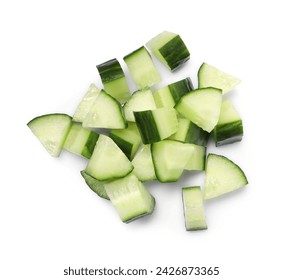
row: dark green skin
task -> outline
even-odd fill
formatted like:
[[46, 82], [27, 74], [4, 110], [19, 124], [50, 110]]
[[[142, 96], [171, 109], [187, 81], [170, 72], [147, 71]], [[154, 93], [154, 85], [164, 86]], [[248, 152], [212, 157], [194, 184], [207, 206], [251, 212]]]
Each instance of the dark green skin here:
[[189, 128], [187, 133], [186, 138], [184, 142], [189, 143], [190, 143], [206, 147], [207, 145], [210, 133], [209, 133], [206, 131], [205, 131], [192, 122], [190, 122]]
[[217, 125], [214, 129], [214, 134], [215, 146], [219, 146], [232, 143], [239, 141], [241, 141], [243, 136], [243, 127], [242, 122], [241, 120], [221, 125]]
[[101, 79], [103, 83], [107, 83], [125, 76], [120, 64], [116, 58], [115, 58], [96, 66], [99, 72]]
[[166, 44], [159, 49], [159, 51], [168, 64], [168, 65], [172, 71], [176, 70], [184, 64], [190, 58], [190, 54], [186, 46], [183, 41], [179, 35], [178, 35], [173, 38]]
[[131, 156], [133, 147], [133, 144], [129, 142], [122, 138], [121, 138], [113, 133], [110, 133], [109, 136], [117, 145], [124, 153], [128, 158], [129, 159], [131, 160]]
[[81, 154], [85, 157], [89, 159], [91, 159], [90, 158], [92, 154], [97, 141], [99, 137], [99, 134], [94, 131], [92, 131], [89, 136], [87, 141]]
[[157, 127], [151, 110], [146, 110], [148, 111], [134, 112], [136, 123], [142, 139], [143, 144], [149, 144], [160, 141], [160, 137], [159, 132]]
[[104, 182], [106, 181], [100, 181], [94, 178], [90, 175], [85, 172], [85, 170], [84, 170], [80, 172], [83, 178], [84, 178], [86, 183], [92, 191], [93, 191], [99, 196], [105, 199], [109, 200], [109, 198], [106, 192], [104, 186]]
[[141, 46], [141, 47], [137, 49], [125, 56], [124, 56], [123, 60], [124, 58], [124, 62], [125, 61], [132, 56], [132, 55], [137, 53], [141, 51], [145, 51], [144, 50], [148, 53], [147, 49], [143, 46]]
[[189, 77], [184, 79], [168, 85], [168, 87], [175, 102], [176, 105], [180, 98], [186, 94], [194, 89], [191, 79]]

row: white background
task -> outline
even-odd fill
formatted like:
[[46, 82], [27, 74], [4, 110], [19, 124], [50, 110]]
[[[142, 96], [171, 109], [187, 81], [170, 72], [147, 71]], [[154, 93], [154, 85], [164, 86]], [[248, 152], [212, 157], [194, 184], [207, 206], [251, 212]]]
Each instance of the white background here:
[[[278, 279], [282, 278], [282, 213], [282, 97], [282, 28], [283, 24], [280, 1], [168, 1], [52, 1], [0, 1], [0, 49], [1, 139], [0, 216], [1, 222], [0, 237], [0, 278], [5, 280], [16, 279], [85, 279], [81, 277], [63, 277], [63, 269], [70, 267], [109, 268], [145, 268], [155, 271], [156, 266], [220, 266], [220, 275], [212, 277], [164, 276], [158, 278], [177, 279]], [[208, 230], [200, 232], [185, 232], [181, 198], [181, 187], [185, 185], [203, 184], [204, 174], [197, 176], [186, 173], [178, 184], [151, 184], [149, 188], [157, 202], [155, 211], [152, 215], [129, 224], [123, 224], [109, 202], [98, 198], [86, 185], [78, 172], [86, 167], [86, 160], [64, 152], [57, 158], [50, 157], [25, 124], [38, 115], [55, 112], [63, 112], [71, 115], [91, 82], [101, 85], [96, 65], [112, 58], [118, 58], [125, 70], [132, 91], [135, 87], [129, 77], [122, 57], [145, 43], [164, 29], [180, 34], [191, 52], [191, 60], [179, 71], [172, 74], [155, 60], [163, 79], [158, 87], [190, 75], [196, 87], [196, 74], [199, 66], [205, 61], [241, 79], [242, 83], [232, 92], [227, 94], [226, 98], [231, 98], [243, 118], [245, 134], [242, 142], [217, 148], [210, 144], [208, 152], [216, 152], [228, 156], [242, 167], [249, 180], [249, 185], [245, 188], [205, 204]], [[156, 279], [151, 275], [139, 279]], [[104, 276], [95, 279], [108, 279]]]

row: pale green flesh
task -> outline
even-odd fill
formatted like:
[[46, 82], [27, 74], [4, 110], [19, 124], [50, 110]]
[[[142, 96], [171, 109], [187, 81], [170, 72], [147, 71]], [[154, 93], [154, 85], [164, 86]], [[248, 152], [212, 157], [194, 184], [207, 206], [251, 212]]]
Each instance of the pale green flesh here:
[[172, 108], [162, 108], [151, 111], [153, 115], [160, 137], [160, 139], [164, 139], [168, 137], [176, 132], [178, 128], [178, 121], [177, 117], [176, 110]]
[[183, 118], [178, 118], [178, 128], [177, 132], [171, 135], [168, 139], [184, 142], [186, 138], [188, 131], [190, 123], [190, 120]]
[[131, 173], [127, 176], [123, 178], [113, 181], [104, 185], [106, 192], [110, 199], [114, 207], [118, 213], [120, 217], [123, 222], [129, 222], [142, 216], [146, 215], [151, 214], [154, 208], [155, 202], [153, 197], [145, 187], [138, 179], [135, 175]]
[[233, 162], [227, 158], [223, 156], [213, 154], [209, 154], [207, 159], [206, 168], [206, 175], [204, 191], [204, 199], [210, 199], [216, 197], [243, 187], [248, 184], [247, 178], [241, 168]]
[[220, 113], [222, 98], [221, 90], [214, 88], [207, 88], [203, 89], [198, 89], [190, 92], [182, 97], [175, 107], [178, 112], [182, 115], [190, 120], [207, 132], [211, 132], [216, 125], [218, 121]]
[[157, 108], [169, 107], [172, 108], [175, 106], [175, 102], [172, 96], [168, 86], [166, 86], [154, 92], [153, 95]]
[[151, 110], [156, 109], [156, 107], [154, 99], [151, 90], [141, 90], [143, 91], [138, 91], [134, 93], [124, 106], [124, 112], [126, 120], [130, 122], [135, 122], [135, 118], [133, 112], [136, 111], [140, 111]]
[[33, 119], [27, 124], [28, 126], [44, 147], [51, 156], [58, 157], [60, 154], [63, 147], [64, 142], [66, 138], [72, 123], [71, 117], [65, 114], [47, 114], [49, 115], [44, 115]]
[[165, 140], [152, 144], [152, 156], [157, 179], [162, 182], [170, 182], [177, 181], [182, 174], [187, 163], [193, 151], [193, 149], [187, 145], [183, 143], [171, 140]]
[[105, 91], [117, 100], [122, 103], [126, 102], [130, 97], [130, 94], [127, 82], [125, 77], [120, 77], [122, 78], [119, 78], [103, 84], [104, 86]]
[[126, 123], [123, 116], [121, 107], [119, 102], [102, 90], [99, 95], [94, 102], [88, 112], [88, 113], [83, 122], [83, 127], [100, 128], [120, 129], [126, 127]]
[[75, 112], [73, 117], [73, 121], [79, 122], [83, 122], [85, 118], [96, 99], [100, 92], [100, 88], [99, 90], [94, 84], [91, 84], [88, 90], [79, 104]]
[[185, 170], [196, 171], [201, 171], [205, 169], [205, 161], [206, 149], [205, 147], [193, 144], [186, 143], [184, 144], [191, 148], [192, 150], [192, 152], [190, 157], [185, 167]]
[[207, 229], [207, 227], [204, 208], [203, 204], [203, 200], [201, 190], [199, 186], [194, 186], [196, 187], [184, 187], [182, 190], [183, 206], [184, 210], [185, 222], [186, 230], [190, 231], [193, 230], [200, 230]]
[[227, 99], [228, 100], [223, 100], [221, 108], [220, 116], [218, 121], [217, 125], [220, 125], [234, 122], [240, 120], [241, 120], [241, 118], [239, 114], [236, 110], [231, 101]]
[[80, 155], [82, 155], [83, 151], [91, 133], [91, 130], [82, 127], [80, 124], [72, 123], [71, 129], [70, 130], [64, 143], [64, 144], [63, 148], [68, 151], [75, 154]]
[[132, 163], [134, 167], [133, 172], [140, 181], [146, 181], [155, 180], [156, 176], [152, 159], [151, 153], [151, 149], [150, 145], [143, 145], [139, 151], [136, 154], [133, 160], [132, 159]]
[[99, 180], [105, 180], [124, 177], [132, 171], [133, 167], [131, 163], [125, 155], [115, 143], [112, 139], [104, 135], [100, 135], [95, 147], [92, 155], [86, 169], [86, 172], [95, 178]]
[[199, 88], [213, 87], [217, 88], [222, 89], [222, 93], [225, 94], [230, 91], [234, 88], [241, 82], [240, 79], [239, 79], [221, 71], [218, 69], [206, 63], [203, 63], [200, 68], [198, 74]]
[[124, 58], [125, 62], [127, 65], [130, 73], [132, 77], [138, 88], [139, 89], [143, 89], [148, 88], [159, 82], [160, 82], [161, 78], [159, 73], [156, 67], [153, 62], [151, 57], [147, 50], [143, 47], [142, 47]]

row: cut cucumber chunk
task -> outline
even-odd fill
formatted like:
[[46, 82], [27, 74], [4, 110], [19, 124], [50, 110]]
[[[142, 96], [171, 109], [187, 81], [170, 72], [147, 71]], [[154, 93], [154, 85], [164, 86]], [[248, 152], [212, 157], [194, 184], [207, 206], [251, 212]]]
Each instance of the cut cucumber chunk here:
[[210, 199], [238, 189], [248, 184], [247, 178], [241, 168], [232, 161], [226, 157], [214, 154], [209, 154], [207, 159], [206, 168], [206, 175], [204, 191], [204, 199]]
[[189, 145], [190, 147], [187, 147], [193, 150], [192, 151], [189, 158], [189, 159], [185, 167], [185, 170], [194, 171], [201, 171], [205, 169], [206, 152], [206, 148], [205, 147], [193, 144], [186, 144], [187, 146]]
[[201, 188], [198, 186], [194, 186], [190, 187], [184, 187], [182, 190], [183, 206], [184, 210], [185, 222], [185, 226], [187, 231], [198, 230], [202, 230], [207, 229], [207, 227], [204, 208], [202, 195]]
[[209, 133], [205, 131], [189, 120], [184, 118], [178, 118], [178, 128], [177, 132], [170, 136], [168, 139], [179, 141], [187, 143], [190, 143], [203, 146], [207, 146], [208, 139], [209, 137]]
[[65, 114], [47, 114], [35, 118], [28, 122], [27, 125], [38, 139], [47, 151], [51, 156], [58, 157], [60, 154], [64, 144], [64, 142], [70, 129], [72, 122], [72, 118]]
[[222, 103], [219, 121], [214, 129], [214, 138], [216, 146], [219, 146], [227, 144], [236, 142], [237, 141], [241, 141], [243, 136], [243, 127], [242, 120], [239, 114], [238, 113], [230, 100], [224, 100]]
[[86, 168], [86, 172], [93, 177], [98, 180], [107, 180], [124, 177], [132, 171], [133, 167], [131, 163], [124, 153], [121, 150], [112, 139], [107, 136], [101, 134], [99, 137], [94, 149], [93, 153], [88, 164]]
[[149, 145], [143, 145], [139, 151], [136, 154], [133, 160], [132, 159], [132, 163], [134, 167], [133, 172], [140, 181], [148, 181], [155, 180], [156, 176], [152, 159], [151, 152], [151, 146]]
[[159, 82], [160, 82], [161, 78], [159, 73], [156, 68], [149, 53], [146, 48], [143, 46], [124, 57], [124, 60], [128, 67], [130, 73], [132, 77], [138, 88], [139, 89], [143, 89], [148, 88]]
[[185, 44], [179, 35], [168, 31], [164, 31], [149, 41], [146, 45], [161, 62], [171, 70], [175, 70], [184, 64], [190, 58], [190, 54]]
[[137, 127], [135, 123], [129, 122], [127, 128], [123, 129], [115, 130], [111, 130], [109, 136], [120, 148], [130, 160], [132, 160], [141, 143], [141, 138]]
[[143, 144], [150, 144], [164, 139], [168, 137], [177, 131], [178, 126], [178, 122], [175, 109], [171, 108], [159, 108], [161, 109], [143, 111], [139, 112], [134, 112], [135, 117], [137, 126], [139, 130], [142, 140]]
[[182, 96], [193, 90], [193, 86], [190, 78], [185, 78], [187, 79], [184, 79], [168, 85], [154, 92], [153, 95], [156, 105], [158, 108], [167, 107], [171, 107], [173, 108], [178, 101], [179, 101]]
[[221, 89], [223, 94], [224, 94], [230, 91], [234, 88], [241, 82], [240, 79], [239, 79], [221, 71], [218, 69], [206, 63], [203, 63], [199, 69], [198, 74], [198, 87], [200, 88], [213, 87]]
[[187, 163], [193, 151], [193, 148], [180, 142], [171, 140], [164, 140], [159, 142], [158, 142], [151, 145], [152, 158], [154, 166], [157, 179], [161, 182], [174, 182], [178, 180], [182, 174]]
[[79, 104], [75, 112], [73, 117], [73, 121], [78, 122], [83, 122], [85, 118], [100, 92], [100, 88], [99, 90], [94, 84], [91, 84], [88, 90]]
[[126, 120], [130, 122], [135, 122], [134, 111], [136, 112], [139, 111], [152, 110], [156, 109], [156, 106], [151, 90], [147, 89], [149, 90], [143, 90], [134, 92], [133, 94], [123, 107]]
[[105, 184], [105, 189], [112, 203], [119, 215], [122, 221], [127, 223], [141, 217], [152, 213], [154, 209], [155, 204], [155, 200], [153, 197], [145, 187], [138, 179], [135, 175], [131, 173], [127, 176], [123, 178]]
[[89, 110], [83, 122], [83, 127], [100, 128], [121, 129], [126, 127], [127, 125], [123, 115], [122, 109], [120, 103], [114, 98], [102, 90]]
[[175, 108], [179, 113], [193, 122], [207, 132], [211, 132], [216, 125], [218, 121], [220, 113], [222, 98], [221, 90], [216, 88], [210, 88], [198, 89], [190, 92], [182, 97], [177, 104]]
[[99, 196], [105, 199], [109, 200], [109, 198], [105, 190], [104, 184], [110, 181], [100, 181], [94, 178], [88, 174], [87, 174], [85, 170], [84, 170], [80, 172], [83, 178], [84, 178], [86, 183], [92, 191], [96, 193]]
[[79, 123], [75, 123], [73, 122], [70, 129], [63, 146], [64, 149], [70, 152], [75, 154], [80, 155], [89, 159], [91, 156], [95, 145], [99, 136], [99, 134], [94, 131], [84, 128]]
[[127, 82], [123, 71], [119, 61], [115, 58], [103, 63], [96, 66], [100, 75], [105, 91], [112, 96], [117, 100], [123, 103], [129, 99], [130, 95], [130, 94]]

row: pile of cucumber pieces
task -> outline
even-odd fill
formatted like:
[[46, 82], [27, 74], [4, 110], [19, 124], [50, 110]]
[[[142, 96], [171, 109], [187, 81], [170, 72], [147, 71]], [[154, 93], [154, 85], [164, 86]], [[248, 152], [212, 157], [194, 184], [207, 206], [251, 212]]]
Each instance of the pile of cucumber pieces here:
[[[165, 31], [153, 38], [146, 44], [123, 58], [138, 90], [131, 94], [122, 68], [117, 59], [113, 59], [96, 66], [105, 89], [99, 89], [92, 83], [72, 116], [60, 113], [43, 115], [35, 118], [28, 123], [28, 127], [40, 141], [51, 156], [58, 157], [63, 149], [89, 159], [87, 166], [81, 173], [87, 184], [100, 197], [111, 201], [123, 222], [129, 222], [153, 212], [156, 201], [142, 182], [157, 180], [162, 183], [178, 181], [184, 170], [205, 171], [205, 186], [187, 186], [182, 188], [186, 230], [201, 230], [207, 228], [203, 200], [211, 199], [240, 188], [248, 184], [247, 178], [241, 168], [228, 158], [215, 154], [205, 154], [209, 136], [213, 134], [216, 147], [242, 140], [243, 132], [242, 119], [229, 99], [222, 100], [222, 96], [239, 84], [240, 80], [206, 63], [201, 64], [198, 73], [198, 88], [195, 90], [189, 77], [180, 80], [152, 92], [151, 87], [160, 82], [161, 77], [152, 59], [151, 53], [173, 72], [189, 60], [190, 54], [184, 42], [178, 34]], [[101, 133], [100, 128], [106, 129], [107, 133]]]

